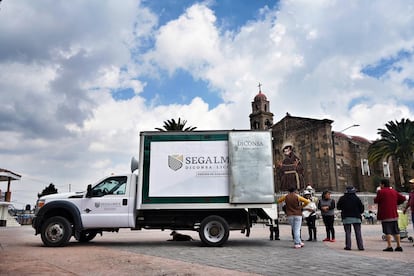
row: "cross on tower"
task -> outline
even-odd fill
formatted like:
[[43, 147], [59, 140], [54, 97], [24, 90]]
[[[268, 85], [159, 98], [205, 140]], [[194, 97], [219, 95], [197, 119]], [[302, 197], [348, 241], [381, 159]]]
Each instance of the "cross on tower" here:
[[261, 92], [261, 88], [262, 84], [259, 82], [258, 86], [259, 88], [259, 92]]

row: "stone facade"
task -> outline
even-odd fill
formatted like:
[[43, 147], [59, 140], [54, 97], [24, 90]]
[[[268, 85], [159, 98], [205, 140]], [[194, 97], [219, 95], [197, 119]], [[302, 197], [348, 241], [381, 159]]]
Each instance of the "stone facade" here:
[[373, 172], [368, 163], [368, 148], [371, 143], [370, 141], [364, 138], [356, 136], [349, 136], [339, 132], [334, 132], [333, 136], [336, 164], [336, 171], [338, 187], [344, 187], [351, 184], [355, 186], [357, 190], [364, 191], [375, 192], [376, 187], [374, 181]]
[[[273, 115], [270, 111], [270, 104], [265, 95], [260, 90], [252, 103], [252, 112], [249, 117], [251, 129], [257, 129], [272, 131], [274, 156], [274, 164], [276, 165], [283, 160], [283, 153], [281, 148], [284, 143], [288, 141], [293, 144], [295, 154], [299, 157], [304, 168], [304, 173], [305, 183], [310, 185], [318, 191], [322, 191], [326, 189], [339, 192], [344, 192], [346, 185], [353, 185], [360, 191], [375, 192], [375, 181], [380, 177], [386, 177], [390, 178], [391, 183], [394, 183], [392, 166], [377, 164], [371, 168], [368, 163], [367, 151], [371, 141], [361, 137], [344, 135], [344, 133], [332, 131], [332, 125], [333, 121], [328, 119], [315, 119], [291, 116], [289, 113], [279, 121], [273, 124]], [[281, 192], [279, 188], [280, 184], [275, 167], [275, 188], [276, 192]]]

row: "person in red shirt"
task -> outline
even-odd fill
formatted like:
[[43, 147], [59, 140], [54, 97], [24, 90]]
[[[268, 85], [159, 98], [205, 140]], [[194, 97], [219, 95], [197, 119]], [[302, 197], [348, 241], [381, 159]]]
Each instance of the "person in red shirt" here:
[[387, 243], [387, 247], [382, 251], [394, 251], [391, 245], [391, 236], [393, 236], [397, 244], [395, 251], [403, 251], [400, 242], [400, 230], [398, 226], [398, 214], [397, 209], [398, 205], [402, 204], [406, 199], [403, 195], [398, 192], [390, 187], [389, 179], [380, 179], [380, 188], [377, 192], [374, 202], [378, 204], [378, 210], [377, 219], [381, 220], [383, 233], [385, 234]]

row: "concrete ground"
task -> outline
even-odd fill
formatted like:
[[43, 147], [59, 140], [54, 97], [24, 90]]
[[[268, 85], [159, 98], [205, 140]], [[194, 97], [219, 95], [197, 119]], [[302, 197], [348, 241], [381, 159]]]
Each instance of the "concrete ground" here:
[[[414, 275], [414, 247], [407, 239], [403, 239], [402, 244], [404, 252], [382, 252], [386, 245], [382, 240], [381, 225], [362, 225], [365, 251], [357, 251], [353, 236], [353, 251], [344, 251], [344, 235], [342, 226], [336, 226], [337, 238], [335, 243], [321, 242], [325, 233], [323, 225], [318, 227], [318, 242], [305, 242], [305, 248], [293, 249], [289, 225], [281, 225], [281, 241], [272, 241], [268, 240], [268, 229], [259, 224], [254, 227], [249, 238], [238, 232], [231, 232], [229, 240], [223, 248], [211, 248], [202, 246], [197, 233], [189, 231], [179, 231], [193, 237], [194, 241], [186, 242], [168, 242], [170, 231], [149, 230], [135, 231], [124, 229], [117, 233], [105, 233], [86, 244], [81, 244], [72, 239], [68, 246], [61, 248], [48, 248], [43, 246], [39, 235], [34, 237], [34, 230], [29, 226], [0, 228], [0, 275], [148, 275], [304, 275], [392, 275]], [[302, 229], [304, 239], [307, 239], [307, 229], [305, 225]]]

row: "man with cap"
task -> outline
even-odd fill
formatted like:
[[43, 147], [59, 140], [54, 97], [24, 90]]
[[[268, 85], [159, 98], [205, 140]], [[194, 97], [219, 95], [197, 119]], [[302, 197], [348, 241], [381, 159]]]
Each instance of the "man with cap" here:
[[356, 189], [352, 186], [347, 186], [344, 195], [340, 197], [337, 203], [337, 209], [341, 211], [341, 215], [344, 229], [345, 233], [345, 250], [351, 250], [351, 226], [353, 226], [357, 243], [358, 250], [364, 250], [363, 241], [361, 231], [361, 221], [362, 223], [361, 215], [364, 211], [364, 206], [361, 200], [356, 194]]
[[282, 149], [284, 156], [284, 160], [280, 162], [277, 168], [278, 173], [278, 177], [280, 181], [280, 187], [281, 191], [288, 191], [291, 187], [301, 191], [304, 187], [304, 175], [303, 177], [304, 169], [299, 158], [294, 154], [293, 149], [293, 145], [290, 141], [283, 143]]
[[413, 225], [413, 230], [414, 228], [414, 178], [409, 180], [411, 190], [409, 194], [409, 199], [403, 211], [404, 215], [407, 212], [408, 208], [411, 208], [411, 217]]

